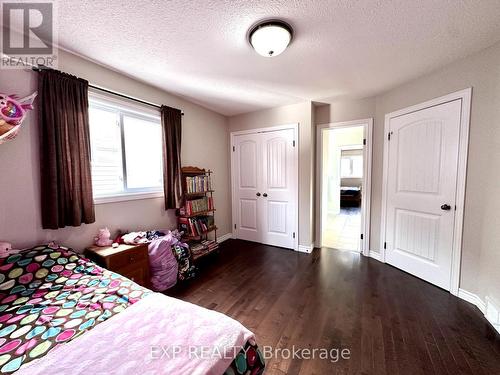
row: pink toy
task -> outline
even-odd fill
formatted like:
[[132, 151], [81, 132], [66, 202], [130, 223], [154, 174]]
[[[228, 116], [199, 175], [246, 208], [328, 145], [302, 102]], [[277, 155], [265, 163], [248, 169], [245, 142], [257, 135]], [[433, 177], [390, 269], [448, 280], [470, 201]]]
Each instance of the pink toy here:
[[101, 247], [110, 246], [111, 246], [113, 242], [110, 238], [111, 236], [110, 232], [108, 228], [104, 228], [99, 230], [99, 232], [98, 236], [94, 238], [95, 244], [96, 245]]
[[34, 109], [33, 108], [32, 104], [38, 92], [36, 92], [28, 96], [20, 99], [15, 95], [9, 95], [0, 93], [0, 144], [16, 137], [20, 129], [21, 124], [28, 110]]
[[6, 242], [0, 242], [0, 258], [7, 257], [12, 249], [12, 245], [10, 243]]

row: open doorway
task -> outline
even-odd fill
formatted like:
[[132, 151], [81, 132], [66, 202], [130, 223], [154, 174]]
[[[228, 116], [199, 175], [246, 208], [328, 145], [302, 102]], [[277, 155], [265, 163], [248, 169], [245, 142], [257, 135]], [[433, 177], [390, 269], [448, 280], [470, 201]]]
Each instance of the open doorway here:
[[371, 137], [371, 120], [362, 120], [353, 122], [322, 125], [318, 127], [318, 174], [319, 180], [318, 205], [319, 221], [318, 232], [319, 246], [324, 247], [368, 253], [370, 175], [371, 155], [370, 151]]

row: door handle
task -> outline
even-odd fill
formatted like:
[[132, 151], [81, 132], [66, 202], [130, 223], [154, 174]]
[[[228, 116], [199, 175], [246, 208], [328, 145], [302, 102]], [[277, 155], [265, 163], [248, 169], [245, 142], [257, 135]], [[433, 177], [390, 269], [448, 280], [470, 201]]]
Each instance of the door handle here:
[[264, 192], [263, 197], [267, 197], [268, 195], [269, 194], [265, 193]]
[[261, 195], [260, 191], [259, 193], [258, 191], [256, 194], [257, 197], [260, 197]]
[[451, 208], [451, 206], [447, 204], [443, 204], [442, 206], [441, 204], [441, 209], [444, 210], [450, 210]]

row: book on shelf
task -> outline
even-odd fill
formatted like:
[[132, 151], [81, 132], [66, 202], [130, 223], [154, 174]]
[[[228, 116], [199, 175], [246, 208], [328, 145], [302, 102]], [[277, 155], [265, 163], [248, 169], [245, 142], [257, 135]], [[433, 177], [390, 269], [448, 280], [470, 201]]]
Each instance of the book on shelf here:
[[214, 221], [214, 217], [208, 215], [206, 216], [201, 216], [193, 218], [189, 218], [181, 217], [179, 219], [179, 229], [187, 235], [190, 236], [199, 236], [206, 233], [210, 230], [215, 227]]
[[186, 177], [186, 193], [188, 194], [201, 193], [212, 190], [211, 179], [210, 175], [200, 175], [198, 176], [190, 176]]
[[181, 215], [192, 215], [196, 213], [201, 212], [209, 211], [214, 209], [213, 198], [211, 197], [203, 197], [203, 198], [192, 200], [186, 200], [185, 205], [180, 212]]
[[200, 243], [195, 243], [197, 244], [192, 244], [190, 247], [191, 253], [196, 254], [205, 250], [205, 246], [204, 246]]
[[212, 240], [205, 240], [200, 243], [205, 246], [208, 250], [213, 250], [219, 247], [219, 245], [216, 241]]
[[191, 252], [194, 257], [198, 256], [212, 251], [218, 249], [219, 245], [215, 240], [206, 240], [201, 242], [193, 244], [190, 247]]

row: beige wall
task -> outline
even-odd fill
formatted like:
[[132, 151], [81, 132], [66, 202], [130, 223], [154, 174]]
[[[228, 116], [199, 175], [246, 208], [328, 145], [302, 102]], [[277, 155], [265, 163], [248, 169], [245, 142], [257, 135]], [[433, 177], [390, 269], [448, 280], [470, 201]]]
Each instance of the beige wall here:
[[500, 204], [500, 179], [498, 172], [500, 165], [500, 43], [496, 45], [389, 91], [374, 98], [342, 102], [322, 100], [327, 104], [316, 108], [316, 124], [352, 120], [374, 116], [372, 190], [371, 239], [370, 250], [379, 251], [384, 130], [384, 117], [387, 113], [469, 87], [473, 87], [465, 212], [463, 240], [461, 279], [460, 287], [477, 294], [483, 299], [487, 296], [499, 305], [500, 301]]
[[[20, 135], [14, 140], [0, 145], [0, 241], [10, 241], [17, 247], [23, 247], [52, 240], [57, 240], [80, 251], [91, 242], [99, 227], [107, 226], [113, 231], [118, 229], [127, 230], [162, 228], [168, 229], [176, 227], [176, 218], [173, 209], [165, 213], [163, 198], [158, 198], [96, 205], [96, 223], [77, 227], [68, 227], [54, 231], [41, 229], [38, 143], [39, 137], [35, 110], [29, 114], [23, 125]], [[230, 166], [227, 154], [229, 147], [227, 121], [225, 117], [182, 99], [65, 52], [60, 52], [59, 69], [86, 79], [92, 83], [146, 100], [179, 108], [185, 112], [183, 119], [182, 159], [184, 165], [194, 165], [214, 170], [215, 203], [217, 208], [216, 219], [220, 235], [231, 232], [230, 202], [227, 198], [230, 194]], [[36, 73], [26, 70], [0, 70], [0, 91], [25, 95], [36, 90]]]
[[325, 124], [335, 122], [340, 122], [363, 119], [374, 117], [376, 100], [373, 98], [365, 98], [363, 99], [341, 100], [325, 99], [320, 102], [315, 102], [315, 114], [316, 120], [315, 124]]
[[310, 246], [313, 242], [314, 218], [314, 196], [313, 192], [314, 186], [314, 168], [314, 156], [313, 152], [314, 148], [313, 127], [314, 116], [311, 101], [297, 104], [285, 106], [229, 117], [229, 132], [261, 128], [294, 123], [299, 123], [299, 232], [299, 244], [305, 246]]

